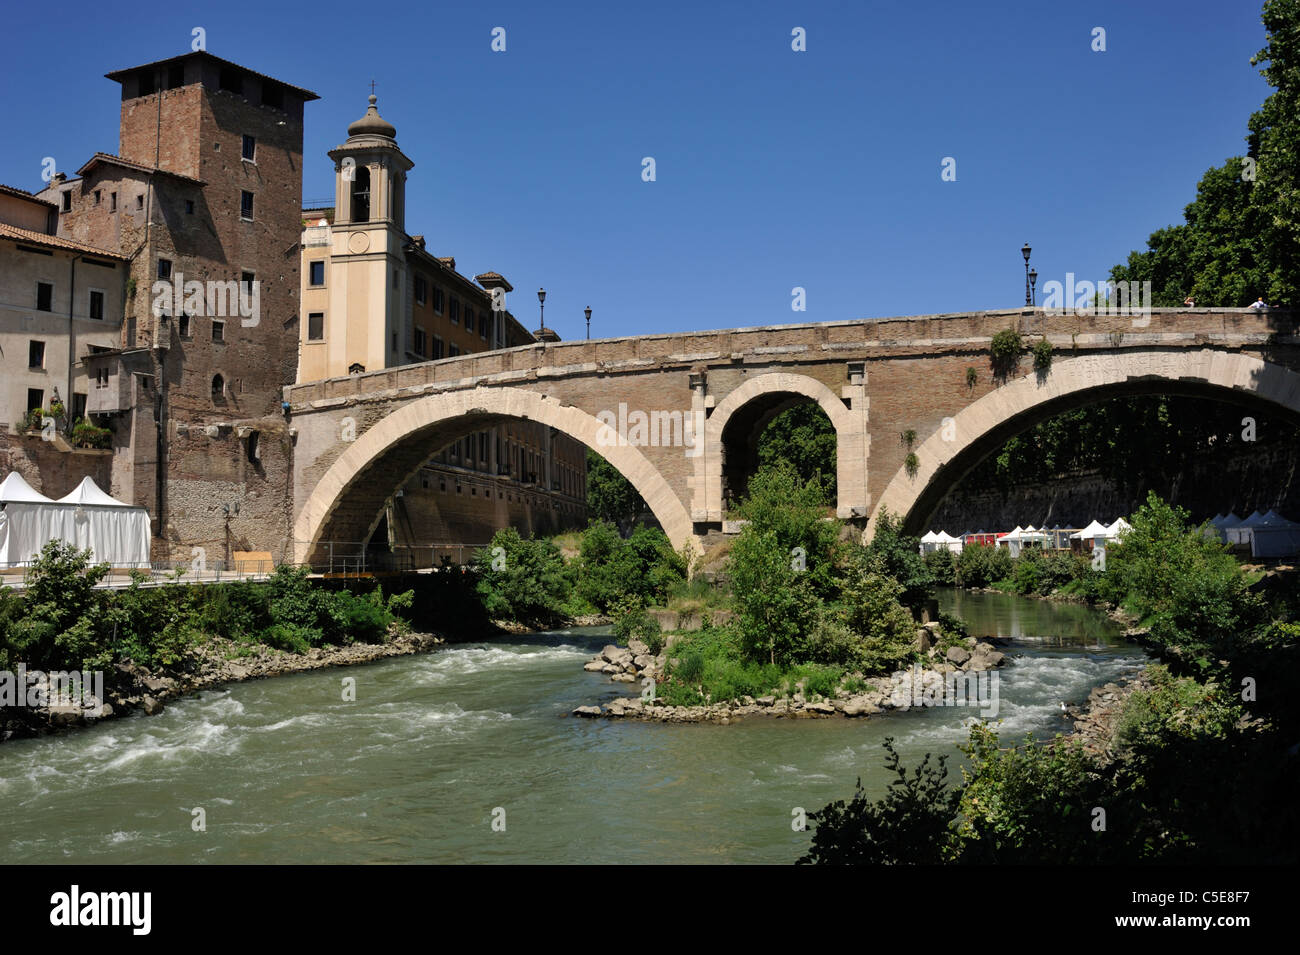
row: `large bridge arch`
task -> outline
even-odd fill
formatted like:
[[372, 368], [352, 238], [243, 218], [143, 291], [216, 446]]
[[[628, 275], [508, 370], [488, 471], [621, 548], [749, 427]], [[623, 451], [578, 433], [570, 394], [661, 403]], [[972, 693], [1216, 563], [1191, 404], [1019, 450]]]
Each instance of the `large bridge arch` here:
[[[807, 375], [783, 372], [773, 372], [754, 376], [729, 392], [717, 405], [706, 421], [705, 454], [706, 495], [712, 509], [722, 507], [726, 431], [748, 409], [753, 410], [756, 403], [764, 400], [781, 402], [782, 398], [799, 397], [817, 402], [831, 422], [837, 435], [837, 514], [842, 517], [853, 516], [854, 507], [863, 508], [866, 495], [866, 456], [867, 444], [865, 414], [855, 412], [822, 381]], [[759, 421], [786, 407], [783, 402], [761, 411]]]
[[1206, 348], [1197, 350], [1140, 350], [1055, 360], [1046, 374], [1023, 376], [989, 393], [943, 422], [915, 449], [917, 467], [913, 475], [901, 468], [891, 479], [873, 509], [864, 537], [869, 539], [883, 509], [903, 517], [905, 531], [919, 534], [948, 492], [981, 461], [1011, 437], [1056, 414], [1108, 398], [1128, 395], [1161, 394], [1214, 398], [1285, 414], [1300, 423], [1300, 375], [1278, 364], [1246, 354]]
[[552, 427], [596, 450], [634, 486], [659, 521], [675, 548], [698, 547], [687, 509], [661, 474], [635, 446], [603, 446], [598, 438], [604, 426], [594, 416], [551, 397], [523, 388], [476, 388], [424, 397], [405, 405], [381, 418], [346, 448], [319, 479], [295, 517], [293, 543], [295, 561], [306, 563], [319, 543], [330, 538], [330, 530], [348, 499], [366, 485], [371, 498], [375, 487], [388, 488], [387, 493], [403, 485], [435, 451], [426, 447], [436, 434], [467, 433], [508, 418], [526, 419]]

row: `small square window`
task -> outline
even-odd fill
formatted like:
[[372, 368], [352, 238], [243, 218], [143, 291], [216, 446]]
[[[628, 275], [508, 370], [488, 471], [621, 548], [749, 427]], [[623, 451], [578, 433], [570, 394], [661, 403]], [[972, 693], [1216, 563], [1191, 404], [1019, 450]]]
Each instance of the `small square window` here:
[[308, 322], [308, 341], [320, 341], [324, 339], [323, 330], [323, 323], [324, 315], [320, 312], [309, 313]]
[[52, 311], [52, 302], [53, 284], [45, 282], [37, 282], [36, 309], [42, 311]]
[[314, 260], [309, 263], [309, 284], [312, 286], [323, 286], [325, 282], [325, 264], [323, 260]]
[[189, 314], [182, 314], [178, 320], [178, 330], [179, 336], [183, 339], [188, 339], [191, 337], [190, 318]]
[[29, 388], [27, 391], [27, 409], [29, 412], [35, 410], [42, 409], [44, 401], [44, 393], [42, 389], [35, 389]]
[[425, 279], [419, 275], [414, 278], [414, 295], [416, 304], [422, 306], [426, 304], [427, 296], [427, 283]]
[[442, 314], [444, 310], [444, 298], [443, 291], [438, 288], [433, 288], [433, 309], [438, 314]]
[[195, 205], [194, 200], [186, 199], [185, 202], [185, 212], [188, 214], [193, 214], [195, 210]]
[[29, 368], [34, 369], [43, 369], [45, 357], [45, 343], [42, 341], [33, 340], [29, 342]]
[[224, 342], [224, 321], [214, 320], [212, 324], [211, 340], [214, 342]]
[[426, 334], [423, 329], [418, 328], [414, 329], [413, 341], [414, 351], [418, 356], [423, 357], [425, 353]]
[[93, 201], [96, 206], [100, 205], [102, 196], [101, 191], [97, 189], [93, 191]]
[[117, 194], [115, 191], [110, 193], [110, 212], [117, 212]]
[[103, 320], [104, 316], [104, 295], [103, 291], [97, 290], [91, 290], [89, 294], [89, 318], [96, 320]]
[[244, 270], [241, 274], [241, 294], [251, 298], [255, 280], [255, 273]]
[[143, 210], [144, 206], [144, 198], [143, 194], [141, 194], [136, 196], [136, 206], [137, 210]]
[[72, 205], [72, 196], [70, 190], [66, 190], [61, 193], [62, 197], [62, 211], [67, 212], [71, 211]]
[[248, 191], [241, 191], [241, 218], [249, 221], [253, 220], [254, 198], [253, 193]]
[[246, 134], [242, 136], [242, 150], [241, 155], [243, 160], [251, 161], [255, 161], [256, 145], [256, 138]]
[[157, 264], [157, 278], [161, 280], [170, 280], [172, 273], [172, 262], [164, 258], [159, 258]]

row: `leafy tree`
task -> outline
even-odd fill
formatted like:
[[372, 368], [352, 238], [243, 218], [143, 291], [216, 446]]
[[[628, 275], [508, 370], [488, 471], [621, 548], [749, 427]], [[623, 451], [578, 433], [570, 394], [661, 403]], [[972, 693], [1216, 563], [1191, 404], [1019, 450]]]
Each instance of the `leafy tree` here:
[[523, 539], [513, 527], [497, 531], [487, 547], [477, 553], [475, 560], [478, 577], [477, 590], [490, 616], [532, 623], [549, 623], [557, 614], [573, 582], [559, 550], [550, 540]]
[[818, 479], [828, 500], [835, 501], [837, 493], [837, 438], [834, 427], [824, 411], [816, 402], [809, 401], [790, 408], [774, 417], [764, 429], [757, 442], [759, 468], [777, 466], [782, 462], [791, 463], [804, 484]]
[[1243, 637], [1264, 624], [1265, 609], [1262, 597], [1252, 592], [1237, 562], [1224, 545], [1190, 524], [1186, 510], [1166, 504], [1152, 491], [1145, 505], [1131, 516], [1132, 529], [1107, 554], [1107, 583], [1115, 595], [1149, 624], [1152, 638], [1167, 656], [1180, 666], [1206, 676], [1221, 672], [1225, 661], [1239, 653]]
[[910, 610], [917, 611], [934, 595], [934, 578], [920, 553], [920, 543], [918, 537], [902, 534], [902, 520], [883, 508], [876, 522], [875, 533], [867, 547], [868, 552], [879, 557], [884, 572], [897, 580], [904, 588], [900, 600]]
[[803, 480], [792, 463], [782, 462], [772, 467], [761, 468], [750, 481], [748, 497], [737, 507], [737, 515], [758, 533], [771, 532], [771, 546], [783, 553], [784, 559], [808, 584], [816, 595], [830, 599], [838, 591], [840, 567], [846, 553], [840, 540], [840, 525], [829, 513], [829, 502], [823, 485], [816, 479]]
[[109, 564], [93, 564], [91, 550], [78, 550], [73, 544], [52, 539], [41, 550], [28, 572], [20, 617], [10, 624], [8, 638], [11, 659], [35, 666], [57, 669], [103, 665], [103, 649], [98, 640], [97, 625], [101, 617], [105, 595], [93, 588], [108, 574]]
[[595, 519], [612, 523], [621, 528], [630, 527], [642, 513], [648, 509], [643, 499], [633, 486], [622, 474], [600, 455], [589, 449], [587, 453], [587, 502], [589, 514]]

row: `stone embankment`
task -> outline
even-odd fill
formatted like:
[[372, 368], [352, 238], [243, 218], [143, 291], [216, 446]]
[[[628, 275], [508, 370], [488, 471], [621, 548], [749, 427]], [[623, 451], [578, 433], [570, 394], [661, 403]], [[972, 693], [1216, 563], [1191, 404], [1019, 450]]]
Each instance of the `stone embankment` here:
[[953, 675], [993, 670], [1004, 664], [1007, 658], [997, 647], [1002, 641], [969, 637], [943, 651], [936, 644], [938, 624], [930, 624], [919, 630], [914, 647], [928, 659], [926, 665], [863, 681], [866, 688], [855, 692], [840, 687], [832, 698], [806, 698], [801, 687], [788, 696], [774, 694], [684, 706], [666, 704], [655, 699], [654, 688], [662, 684], [672, 645], [653, 656], [645, 643], [633, 637], [625, 648], [609, 644], [583, 667], [586, 671], [605, 674], [612, 682], [643, 686], [642, 696], [617, 697], [603, 705], [578, 706], [572, 716], [637, 719], [664, 722], [714, 722], [725, 725], [750, 715], [793, 718], [864, 717], [916, 705], [979, 705], [973, 701], [957, 704], [949, 699], [954, 682], [964, 691], [970, 680]]
[[316, 648], [300, 654], [258, 645], [253, 646], [219, 638], [197, 646], [187, 668], [158, 673], [130, 663], [119, 663], [104, 674], [104, 698], [102, 711], [96, 716], [74, 706], [21, 708], [0, 714], [7, 720], [0, 732], [0, 741], [14, 737], [35, 736], [53, 729], [90, 724], [139, 710], [150, 716], [163, 711], [167, 702], [193, 692], [232, 683], [335, 667], [344, 667], [386, 658], [425, 652], [445, 643], [444, 637], [425, 633], [396, 634], [385, 643]]

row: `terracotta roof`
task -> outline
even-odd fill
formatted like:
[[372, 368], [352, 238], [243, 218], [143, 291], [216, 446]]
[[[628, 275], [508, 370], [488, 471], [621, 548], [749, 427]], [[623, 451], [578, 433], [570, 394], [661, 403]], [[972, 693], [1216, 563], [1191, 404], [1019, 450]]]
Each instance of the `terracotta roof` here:
[[487, 271], [474, 277], [476, 282], [486, 288], [489, 282], [503, 287], [508, 291], [514, 291], [513, 286], [500, 273], [493, 271]]
[[0, 236], [24, 243], [54, 247], [70, 251], [82, 252], [126, 262], [127, 257], [115, 252], [59, 237], [30, 231], [0, 221]]
[[100, 163], [119, 166], [148, 174], [155, 173], [168, 176], [199, 185], [206, 185], [205, 181], [165, 169], [152, 167], [111, 154], [96, 152], [77, 172], [79, 176], [83, 176], [95, 165]]
[[57, 208], [57, 204], [48, 200], [42, 199], [27, 191], [1, 184], [0, 185], [0, 194], [5, 194], [14, 196]]
[[234, 67], [255, 76], [275, 82], [301, 94], [306, 102], [321, 98], [312, 91], [290, 84], [271, 76], [250, 69], [232, 61], [216, 56], [206, 51], [192, 51], [180, 55], [128, 68], [112, 71], [104, 76], [120, 83], [128, 73], [151, 67], [160, 67], [193, 57], [206, 58], [228, 66]]

